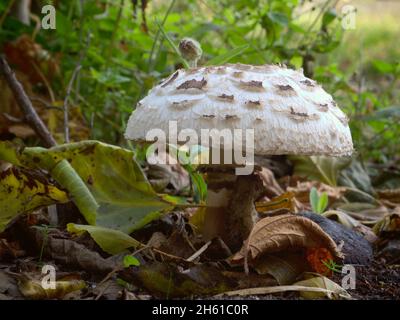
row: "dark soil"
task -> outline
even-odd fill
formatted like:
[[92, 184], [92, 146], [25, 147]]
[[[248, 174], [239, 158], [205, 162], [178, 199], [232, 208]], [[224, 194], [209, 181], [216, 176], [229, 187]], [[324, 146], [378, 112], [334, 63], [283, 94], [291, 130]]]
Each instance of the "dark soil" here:
[[[370, 300], [383, 299], [400, 300], [400, 265], [386, 265], [384, 261], [374, 260], [370, 266], [356, 266], [356, 286], [355, 290], [348, 290], [354, 299]], [[342, 275], [338, 274], [332, 280], [340, 284], [341, 283]]]

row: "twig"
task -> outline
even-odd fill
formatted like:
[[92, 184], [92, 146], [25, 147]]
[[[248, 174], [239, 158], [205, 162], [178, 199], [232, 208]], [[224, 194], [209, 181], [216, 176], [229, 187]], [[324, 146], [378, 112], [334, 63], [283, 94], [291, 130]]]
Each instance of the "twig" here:
[[26, 93], [21, 84], [17, 79], [14, 73], [11, 69], [4, 56], [2, 54], [0, 57], [0, 73], [2, 73], [16, 100], [24, 115], [26, 120], [38, 136], [43, 142], [46, 147], [51, 147], [57, 144], [55, 140], [51, 134], [38, 115]]
[[40, 68], [35, 62], [31, 62], [31, 63], [33, 67], [40, 77], [45, 85], [50, 97], [51, 101], [51, 103], [55, 103], [56, 100], [55, 97], [54, 93], [51, 87], [49, 82], [43, 73]]
[[197, 258], [208, 248], [211, 243], [211, 241], [209, 241], [204, 245], [196, 252], [191, 256], [185, 260], [188, 260], [186, 261], [192, 262]]

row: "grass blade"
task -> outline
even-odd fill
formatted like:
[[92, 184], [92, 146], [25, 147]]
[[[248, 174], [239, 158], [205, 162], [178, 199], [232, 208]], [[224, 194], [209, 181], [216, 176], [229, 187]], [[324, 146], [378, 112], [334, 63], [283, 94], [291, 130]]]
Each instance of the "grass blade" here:
[[186, 69], [190, 68], [189, 64], [181, 55], [177, 47], [169, 36], [168, 36], [163, 27], [159, 22], [157, 19], [155, 21], [158, 27], [162, 34], [169, 44], [173, 50], [177, 55], [180, 59]]
[[219, 65], [223, 64], [227, 62], [233, 58], [239, 55], [249, 48], [249, 45], [247, 44], [235, 48], [229, 51], [224, 54], [217, 56], [207, 62], [206, 66], [215, 65]]

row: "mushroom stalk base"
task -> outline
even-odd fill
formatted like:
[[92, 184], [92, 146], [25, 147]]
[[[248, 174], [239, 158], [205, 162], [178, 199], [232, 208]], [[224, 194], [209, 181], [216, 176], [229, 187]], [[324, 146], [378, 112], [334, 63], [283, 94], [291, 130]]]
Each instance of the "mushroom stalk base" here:
[[206, 240], [216, 237], [220, 237], [228, 246], [234, 252], [239, 250], [250, 233], [255, 223], [258, 219], [258, 215], [255, 209], [254, 202], [259, 197], [262, 190], [262, 182], [258, 175], [253, 174], [244, 176], [237, 176], [233, 173], [219, 172], [207, 172], [208, 191], [207, 206], [204, 223], [203, 234]]

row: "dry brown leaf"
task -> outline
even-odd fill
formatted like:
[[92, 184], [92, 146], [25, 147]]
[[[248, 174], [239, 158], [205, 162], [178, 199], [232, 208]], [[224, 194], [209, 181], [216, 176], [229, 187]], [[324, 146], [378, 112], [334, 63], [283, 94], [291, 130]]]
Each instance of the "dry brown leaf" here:
[[16, 124], [8, 127], [8, 131], [13, 134], [17, 137], [24, 139], [35, 135], [35, 134], [34, 130], [27, 125], [25, 124]]
[[400, 188], [396, 189], [392, 189], [376, 191], [379, 197], [379, 199], [383, 199], [388, 200], [395, 203], [400, 203]]
[[373, 228], [373, 232], [374, 231], [376, 235], [380, 236], [384, 233], [396, 233], [396, 234], [400, 232], [400, 210], [396, 210], [391, 214], [386, 216], [375, 224]]
[[383, 206], [377, 206], [367, 203], [361, 203], [356, 202], [352, 203], [342, 204], [336, 208], [345, 212], [350, 216], [357, 220], [361, 223], [365, 224], [372, 225], [376, 223], [384, 217], [390, 213], [387, 207]]
[[307, 262], [304, 258], [303, 254], [298, 252], [283, 252], [281, 253], [269, 254], [263, 255], [258, 259], [254, 263], [254, 268], [260, 275], [268, 274], [274, 277], [279, 285], [288, 285], [293, 283], [298, 277], [302, 273], [309, 269]]
[[307, 218], [300, 216], [289, 214], [267, 217], [257, 222], [241, 250], [232, 257], [232, 262], [237, 263], [241, 261], [249, 255], [249, 258], [253, 260], [262, 254], [269, 253], [279, 252], [294, 248], [327, 248], [335, 257], [340, 258], [342, 255], [334, 242], [328, 234], [323, 231], [320, 226]]
[[377, 239], [376, 235], [374, 233], [371, 228], [367, 226], [362, 224], [359, 220], [357, 220], [349, 215], [348, 213], [342, 211], [334, 210], [329, 210], [325, 212], [322, 215], [341, 224], [347, 228], [351, 230], [354, 230], [362, 234], [365, 239], [371, 243], [375, 242]]
[[276, 180], [274, 175], [272, 171], [264, 167], [263, 167], [261, 171], [257, 172], [263, 183], [264, 189], [265, 187], [266, 194], [269, 198], [278, 196], [284, 193], [284, 191], [281, 187]]

